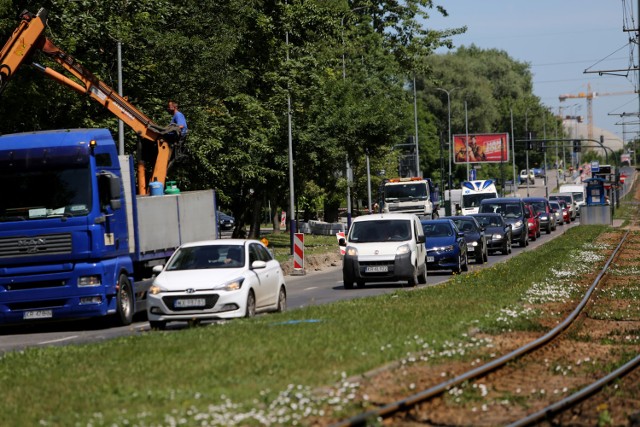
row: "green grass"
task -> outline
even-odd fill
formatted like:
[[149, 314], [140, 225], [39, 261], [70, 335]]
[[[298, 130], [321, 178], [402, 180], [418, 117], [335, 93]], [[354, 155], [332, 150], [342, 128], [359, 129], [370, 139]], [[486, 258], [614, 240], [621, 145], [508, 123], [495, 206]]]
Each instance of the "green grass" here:
[[[32, 349], [0, 355], [0, 383], [4, 392], [0, 407], [0, 426], [48, 425], [169, 425], [184, 420], [183, 425], [233, 425], [229, 418], [214, 424], [211, 413], [244, 414], [253, 409], [278, 414], [277, 407], [288, 413], [302, 406], [310, 390], [325, 386], [349, 390], [345, 378], [415, 355], [428, 354], [430, 360], [447, 357], [465, 358], [470, 354], [459, 348], [473, 348], [472, 330], [500, 330], [495, 318], [496, 310], [521, 304], [523, 296], [535, 281], [543, 280], [550, 268], [561, 268], [572, 260], [571, 255], [578, 249], [592, 244], [606, 227], [582, 226], [574, 228], [535, 251], [528, 251], [483, 271], [455, 276], [443, 285], [341, 302], [174, 332], [154, 332], [87, 345]], [[294, 418], [274, 414], [270, 425], [291, 425]], [[539, 327], [534, 321], [511, 324], [510, 329]], [[349, 397], [343, 396], [344, 404], [331, 403], [338, 413], [348, 407]], [[235, 425], [252, 425], [257, 423], [243, 419]], [[334, 398], [327, 398], [318, 405], [325, 406]], [[309, 414], [300, 414], [302, 425]], [[209, 405], [222, 405], [223, 409], [215, 410]], [[231, 408], [228, 399], [241, 407]]]
[[[338, 242], [335, 235], [328, 236], [305, 234], [304, 241], [305, 255], [310, 255], [321, 254], [333, 251], [338, 253]], [[289, 232], [284, 231], [276, 234], [273, 233], [262, 236], [268, 240], [268, 246], [273, 252], [276, 259], [281, 262], [289, 260], [291, 256], [291, 249], [290, 236]]]

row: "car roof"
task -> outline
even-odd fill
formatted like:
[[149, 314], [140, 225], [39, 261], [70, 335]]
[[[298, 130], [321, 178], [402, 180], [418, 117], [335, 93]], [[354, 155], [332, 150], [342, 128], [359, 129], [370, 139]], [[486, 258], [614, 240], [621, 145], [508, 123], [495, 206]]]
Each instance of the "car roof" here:
[[516, 197], [505, 197], [501, 198], [495, 198], [485, 199], [481, 200], [480, 204], [498, 203], [502, 203], [509, 202], [513, 203], [516, 202], [518, 203], [523, 201], [522, 198]]
[[217, 246], [240, 245], [244, 245], [250, 242], [262, 244], [260, 241], [251, 239], [218, 239], [216, 240], [204, 240], [185, 243], [180, 247], [187, 247], [210, 246]]
[[479, 216], [489, 216], [502, 217], [502, 215], [498, 213], [490, 212], [491, 213], [487, 212], [488, 213], [477, 213], [467, 215], [472, 217]]
[[417, 217], [415, 214], [403, 213], [376, 213], [374, 214], [362, 215], [357, 217], [353, 219], [352, 223], [363, 221], [382, 220], [394, 220], [392, 219], [411, 220]]
[[448, 216], [447, 218], [434, 219], [428, 220], [421, 220], [421, 224], [432, 224], [445, 223], [449, 224], [453, 221], [451, 221]]
[[544, 197], [535, 197], [531, 196], [533, 197], [526, 197], [522, 199], [522, 200], [526, 202], [529, 201], [546, 201], [548, 200]]

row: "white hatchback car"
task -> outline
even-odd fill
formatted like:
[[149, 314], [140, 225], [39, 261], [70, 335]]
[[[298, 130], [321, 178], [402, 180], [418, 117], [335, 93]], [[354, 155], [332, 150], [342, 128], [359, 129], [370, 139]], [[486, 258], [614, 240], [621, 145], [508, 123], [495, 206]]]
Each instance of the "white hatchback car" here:
[[383, 282], [408, 281], [409, 286], [426, 283], [427, 277], [425, 239], [424, 231], [418, 217], [414, 214], [398, 213], [384, 213], [360, 216], [354, 219], [346, 239], [340, 239], [340, 245], [346, 246], [343, 261], [343, 282], [346, 289], [353, 288], [354, 281], [360, 288], [367, 282]]
[[157, 274], [148, 292], [147, 301], [147, 312], [149, 323], [153, 329], [164, 329], [167, 322], [174, 321], [198, 322], [205, 319], [225, 319], [241, 317], [253, 317], [257, 312], [274, 311], [284, 311], [286, 307], [286, 288], [283, 273], [279, 262], [274, 259], [268, 249], [260, 241], [239, 239], [225, 239], [187, 243], [178, 248], [170, 258], [165, 266], [157, 266], [152, 270]]

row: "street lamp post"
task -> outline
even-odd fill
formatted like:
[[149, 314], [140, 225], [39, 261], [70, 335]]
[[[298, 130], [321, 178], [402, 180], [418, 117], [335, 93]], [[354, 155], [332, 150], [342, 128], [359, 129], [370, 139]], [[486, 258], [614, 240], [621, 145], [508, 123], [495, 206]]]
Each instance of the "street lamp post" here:
[[451, 215], [451, 187], [452, 181], [451, 177], [452, 173], [452, 153], [451, 128], [451, 112], [450, 93], [454, 90], [460, 87], [455, 87], [449, 90], [442, 88], [438, 87], [434, 89], [444, 92], [447, 96], [448, 120], [448, 141], [449, 145], [448, 158], [448, 177], [447, 181], [449, 193], [449, 204], [445, 204], [445, 215]]

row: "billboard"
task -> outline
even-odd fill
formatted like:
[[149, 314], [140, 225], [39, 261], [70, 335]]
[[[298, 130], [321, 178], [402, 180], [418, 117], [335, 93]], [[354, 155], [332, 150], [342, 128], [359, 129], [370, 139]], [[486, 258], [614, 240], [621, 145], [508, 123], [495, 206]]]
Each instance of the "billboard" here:
[[467, 146], [467, 135], [453, 135], [454, 157], [454, 163], [458, 164], [471, 163], [486, 163], [509, 162], [509, 142], [508, 133], [497, 133], [493, 134], [468, 134], [469, 140]]

